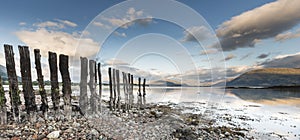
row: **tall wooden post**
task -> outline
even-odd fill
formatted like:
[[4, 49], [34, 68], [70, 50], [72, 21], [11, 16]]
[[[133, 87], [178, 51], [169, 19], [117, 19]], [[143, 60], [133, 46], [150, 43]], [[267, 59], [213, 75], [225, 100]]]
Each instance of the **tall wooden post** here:
[[69, 61], [68, 63], [69, 57], [66, 55], [60, 54], [59, 57], [59, 67], [62, 78], [62, 88], [64, 104], [64, 112], [65, 112], [68, 119], [71, 119], [71, 87], [71, 83], [69, 71]]
[[[42, 73], [41, 63], [40, 60], [41, 62], [40, 58], [41, 60], [40, 50], [38, 49], [34, 49], [35, 63], [37, 74], [37, 79], [39, 86], [39, 93], [41, 96], [41, 107], [40, 109], [44, 112], [42, 113], [46, 113], [48, 109], [48, 105], [46, 92], [44, 86], [44, 80], [43, 76], [44, 77]], [[46, 115], [45, 117], [47, 117]]]
[[59, 94], [58, 73], [57, 75], [58, 70], [57, 65], [57, 57], [56, 53], [52, 52], [48, 52], [48, 57], [50, 58], [48, 58], [50, 70], [51, 89], [51, 95], [53, 106], [53, 108], [55, 111], [57, 113], [59, 109], [60, 98]]
[[120, 81], [119, 70], [116, 70], [116, 80], [117, 86], [116, 84], [117, 90], [117, 107], [120, 112], [121, 106], [121, 102], [120, 104], [121, 99], [120, 90]]
[[128, 92], [129, 100], [128, 99], [129, 106], [128, 104], [130, 110], [132, 106], [132, 102], [133, 98], [132, 100], [131, 90], [132, 92], [131, 83], [131, 74], [129, 73], [127, 74], [128, 78], [128, 86], [127, 84], [128, 88]]
[[123, 78], [123, 86], [124, 94], [125, 98], [124, 96], [125, 103], [125, 107], [124, 110], [127, 111], [128, 111], [128, 100], [129, 102], [128, 95], [128, 85], [127, 76], [125, 72], [122, 72]]
[[88, 59], [85, 57], [80, 57], [81, 63], [81, 68], [80, 85], [80, 94], [79, 105], [81, 109], [81, 110], [85, 115], [88, 107], [87, 87], [87, 83], [88, 69]]
[[4, 47], [5, 51], [6, 65], [8, 77], [9, 83], [9, 90], [11, 105], [11, 110], [13, 114], [14, 119], [17, 123], [18, 122], [20, 118], [19, 113], [19, 106], [21, 103], [19, 93], [20, 92], [18, 88], [18, 82], [15, 67], [14, 55], [13, 48], [11, 45], [6, 45], [5, 43]]
[[7, 116], [6, 101], [7, 101], [5, 97], [5, 92], [4, 90], [1, 75], [0, 77], [0, 116], [1, 122], [0, 120], [0, 125], [6, 124], [7, 122]]
[[102, 98], [102, 82], [101, 67], [101, 63], [98, 63], [98, 70], [99, 84], [99, 107], [98, 108], [101, 113], [102, 111], [102, 106], [101, 102]]
[[112, 70], [109, 66], [108, 71], [109, 79], [109, 83], [110, 94], [109, 107], [111, 111], [112, 109], [112, 104], [113, 100], [112, 102], [113, 91], [112, 80]]
[[89, 60], [89, 72], [90, 78], [89, 83], [89, 87], [91, 95], [90, 100], [91, 113], [93, 113], [94, 114], [97, 109], [98, 104], [97, 103], [97, 97], [95, 88], [96, 86], [95, 87], [96, 76], [95, 72], [97, 71], [95, 71], [96, 67], [95, 69], [96, 64], [94, 60]]
[[28, 115], [28, 120], [33, 121], [35, 121], [36, 117], [35, 112], [37, 108], [35, 101], [35, 95], [33, 91], [31, 73], [31, 66], [30, 55], [29, 50], [27, 46], [18, 46], [19, 50], [20, 58], [20, 63], [22, 80], [23, 94], [24, 95], [26, 111], [29, 116]]
[[144, 77], [143, 84], [143, 103], [145, 106], [146, 102], [146, 97], [145, 99], [146, 93], [146, 87], [145, 89], [146, 83], [146, 79]]
[[113, 108], [115, 111], [116, 107], [116, 71], [117, 70], [113, 69]]
[[142, 101], [141, 96], [142, 98], [141, 93], [141, 79], [142, 78], [138, 77], [138, 88], [137, 97], [138, 101], [137, 99], [138, 108], [141, 108], [141, 103], [142, 105], [141, 101], [142, 103], [141, 99]]

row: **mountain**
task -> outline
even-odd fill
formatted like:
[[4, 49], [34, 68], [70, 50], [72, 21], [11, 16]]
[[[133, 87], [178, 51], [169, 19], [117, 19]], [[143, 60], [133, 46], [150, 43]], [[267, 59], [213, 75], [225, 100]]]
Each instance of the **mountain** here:
[[250, 71], [243, 74], [238, 77], [227, 83], [226, 87], [265, 87], [284, 86], [300, 86], [300, 69], [296, 68], [262, 68], [264, 69], [259, 69]]
[[176, 81], [164, 80], [155, 80], [157, 81], [152, 81], [152, 82], [148, 84], [151, 86], [161, 86], [174, 87], [185, 86], [189, 86], [185, 84], [182, 84]]
[[7, 73], [6, 67], [2, 65], [0, 65], [0, 75], [3, 81], [7, 81], [8, 78]]

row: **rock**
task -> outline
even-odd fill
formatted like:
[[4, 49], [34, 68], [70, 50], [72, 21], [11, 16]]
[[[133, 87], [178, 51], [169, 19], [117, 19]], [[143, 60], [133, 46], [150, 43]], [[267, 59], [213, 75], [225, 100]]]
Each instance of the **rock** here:
[[99, 136], [99, 132], [95, 129], [93, 129], [90, 131], [91, 135], [95, 136], [97, 139]]
[[47, 138], [51, 139], [55, 139], [59, 138], [60, 134], [60, 130], [56, 131], [54, 131], [48, 134], [47, 137]]
[[73, 127], [77, 128], [80, 127], [80, 123], [74, 122], [73, 125]]
[[53, 129], [53, 127], [52, 126], [48, 126], [47, 129], [48, 131], [52, 131]]
[[231, 134], [229, 132], [225, 132], [225, 135], [228, 136]]

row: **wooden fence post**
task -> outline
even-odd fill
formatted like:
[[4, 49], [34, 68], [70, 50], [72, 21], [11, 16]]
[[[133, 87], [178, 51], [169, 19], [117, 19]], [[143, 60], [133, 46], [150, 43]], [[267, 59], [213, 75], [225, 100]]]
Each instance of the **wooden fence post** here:
[[36, 106], [35, 99], [35, 95], [33, 91], [31, 73], [31, 68], [30, 55], [29, 50], [27, 46], [18, 46], [19, 50], [20, 58], [20, 63], [22, 80], [23, 94], [24, 95], [26, 111], [29, 116], [28, 115], [28, 120], [33, 121], [31, 122], [35, 121], [36, 117], [35, 112], [37, 108]]
[[38, 76], [37, 80], [39, 85], [39, 93], [41, 96], [41, 103], [42, 101], [40, 109], [42, 110], [45, 115], [45, 118], [47, 118], [46, 111], [47, 113], [48, 107], [47, 96], [44, 86], [44, 81], [42, 71], [40, 59], [41, 59], [40, 50], [38, 49], [34, 49], [35, 62], [36, 68], [35, 66], [37, 73], [37, 78]]
[[116, 80], [117, 86], [116, 84], [117, 88], [117, 107], [120, 112], [121, 107], [121, 103], [120, 102], [121, 98], [120, 91], [120, 81], [119, 70], [116, 70]]
[[66, 117], [69, 119], [71, 119], [71, 110], [72, 112], [71, 103], [71, 83], [69, 71], [69, 65], [68, 58], [70, 58], [66, 55], [60, 54], [59, 57], [59, 67], [62, 78], [62, 88], [64, 103], [64, 112], [66, 113]]
[[128, 85], [127, 76], [125, 72], [122, 72], [123, 78], [123, 85], [124, 93], [125, 99], [124, 97], [125, 102], [125, 106], [124, 110], [127, 111], [128, 111], [128, 100], [129, 102], [128, 95]]
[[57, 57], [56, 53], [52, 52], [48, 52], [48, 57], [50, 58], [48, 58], [50, 70], [51, 89], [51, 96], [53, 105], [53, 109], [54, 109], [56, 113], [58, 113], [60, 100], [59, 90], [58, 77], [58, 73], [57, 75], [58, 70], [57, 65]]
[[98, 107], [97, 101], [97, 97], [95, 88], [96, 86], [95, 87], [96, 76], [95, 72], [97, 71], [95, 71], [96, 67], [95, 69], [96, 64], [94, 60], [89, 60], [89, 72], [90, 78], [89, 82], [90, 94], [91, 92], [90, 101], [91, 113], [93, 114], [97, 113], [95, 112], [97, 109], [97, 105]]
[[116, 71], [117, 70], [113, 69], [113, 108], [115, 111], [116, 107]]
[[4, 90], [1, 75], [0, 78], [0, 118], [1, 120], [0, 125], [2, 125], [7, 123], [7, 116], [6, 101], [7, 101], [5, 97], [5, 92]]
[[81, 63], [81, 68], [80, 85], [80, 94], [79, 105], [81, 109], [81, 110], [85, 115], [87, 110], [88, 105], [87, 88], [87, 84], [88, 68], [88, 59], [85, 57], [80, 57]]
[[98, 71], [99, 85], [99, 101], [98, 99], [99, 103], [99, 107], [98, 108], [101, 113], [102, 111], [102, 106], [101, 101], [102, 103], [101, 99], [102, 101], [102, 82], [101, 67], [101, 63], [98, 63]]
[[128, 78], [128, 82], [127, 87], [128, 85], [128, 90], [129, 102], [128, 100], [129, 106], [128, 104], [130, 110], [132, 107], [132, 99], [133, 101], [132, 97], [133, 99], [131, 92], [132, 91], [131, 84], [131, 74], [129, 73], [127, 74]]
[[143, 84], [143, 103], [145, 106], [146, 102], [146, 97], [145, 99], [146, 93], [146, 87], [145, 89], [146, 83], [146, 79], [144, 77]]
[[6, 45], [5, 43], [4, 47], [5, 51], [6, 65], [9, 82], [9, 90], [10, 98], [11, 110], [13, 114], [14, 119], [17, 123], [20, 120], [19, 107], [21, 103], [19, 93], [20, 92], [18, 88], [18, 81], [16, 73], [15, 66], [14, 56], [13, 47], [10, 45]]
[[109, 107], [111, 111], [112, 109], [112, 100], [113, 92], [112, 79], [112, 70], [109, 66], [108, 70], [109, 78], [109, 82], [110, 94]]
[[129, 75], [132, 77], [130, 78], [131, 82], [130, 81], [131, 85], [130, 83], [131, 88], [130, 86], [131, 90], [130, 92], [131, 100], [131, 108], [133, 106], [134, 98], [133, 90], [134, 88], [134, 79], [133, 75]]
[[141, 79], [142, 78], [138, 77], [138, 86], [137, 99], [138, 99], [137, 103], [139, 110], [141, 107], [141, 101], [142, 103], [141, 99], [142, 95], [141, 97]]

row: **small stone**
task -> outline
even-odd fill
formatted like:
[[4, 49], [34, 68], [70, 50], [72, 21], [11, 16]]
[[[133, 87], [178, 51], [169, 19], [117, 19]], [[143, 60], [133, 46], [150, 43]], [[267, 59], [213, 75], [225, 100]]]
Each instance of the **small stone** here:
[[60, 131], [54, 131], [50, 133], [47, 135], [47, 138], [51, 139], [55, 139], [59, 138], [60, 134]]
[[97, 130], [93, 129], [89, 132], [96, 137], [99, 137], [99, 132]]
[[225, 132], [225, 135], [228, 136], [231, 134], [229, 132]]

